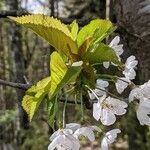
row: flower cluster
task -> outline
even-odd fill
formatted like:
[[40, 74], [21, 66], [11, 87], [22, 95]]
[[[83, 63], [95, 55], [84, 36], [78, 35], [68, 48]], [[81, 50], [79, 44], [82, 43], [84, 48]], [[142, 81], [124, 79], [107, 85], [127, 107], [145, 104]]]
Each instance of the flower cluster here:
[[[80, 144], [79, 140], [80, 136], [84, 136], [84, 137], [88, 138], [89, 141], [93, 142], [95, 139], [94, 130], [98, 132], [101, 132], [101, 129], [96, 126], [81, 127], [81, 125], [76, 123], [69, 123], [71, 124], [66, 124], [66, 127], [64, 129], [60, 129], [53, 133], [50, 138], [51, 142], [48, 147], [48, 150], [54, 150], [55, 148], [59, 150], [79, 150], [80, 146]], [[113, 129], [105, 134], [102, 140], [101, 145], [102, 150], [104, 150], [108, 149], [108, 146], [116, 140], [114, 139], [118, 136], [116, 135], [121, 132], [119, 129]]]
[[[137, 108], [136, 113], [139, 121], [141, 125], [150, 125], [150, 116], [149, 118], [150, 112], [150, 81], [139, 86], [136, 86], [132, 81], [136, 76], [135, 70], [138, 62], [134, 56], [130, 56], [126, 61], [123, 67], [122, 72], [122, 77], [114, 76], [109, 76], [113, 80], [108, 80], [104, 78], [103, 79], [99, 78], [96, 80], [96, 84], [95, 89], [91, 89], [90, 87], [86, 86], [87, 87], [90, 100], [93, 104], [93, 116], [96, 121], [100, 121], [103, 125], [108, 126], [113, 125], [116, 121], [118, 116], [124, 115], [127, 111], [128, 104], [136, 100]], [[58, 130], [52, 134], [50, 138], [51, 142], [47, 150], [59, 149], [58, 150], [80, 150], [80, 144], [79, 140], [82, 135], [92, 142], [96, 139], [94, 133], [96, 131], [102, 133], [104, 133], [103, 138], [101, 142], [101, 150], [108, 150], [110, 144], [114, 142], [117, 137], [117, 134], [122, 131], [119, 129], [113, 129], [105, 133], [97, 126], [93, 126], [81, 127], [81, 125], [76, 123], [69, 123], [71, 124], [66, 124], [65, 128]], [[109, 81], [114, 83], [117, 92], [121, 95], [128, 86], [132, 88], [129, 95], [129, 100], [125, 100], [115, 95], [108, 90], [109, 85]], [[109, 45], [115, 52], [119, 60], [121, 60], [120, 56], [123, 52], [123, 45], [119, 44], [120, 40], [120, 37], [116, 36]], [[111, 64], [115, 66], [115, 64], [108, 62], [103, 62], [103, 65], [107, 70]]]

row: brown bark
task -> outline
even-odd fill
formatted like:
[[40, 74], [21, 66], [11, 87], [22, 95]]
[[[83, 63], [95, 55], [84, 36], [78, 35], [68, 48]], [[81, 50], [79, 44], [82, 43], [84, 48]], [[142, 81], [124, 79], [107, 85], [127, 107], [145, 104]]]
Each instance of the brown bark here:
[[[9, 32], [10, 32], [11, 40], [11, 51], [12, 56], [13, 70], [15, 77], [14, 81], [17, 82], [21, 83], [25, 83], [24, 78], [25, 71], [23, 53], [22, 49], [21, 32], [21, 28], [14, 23], [12, 23]], [[20, 118], [20, 123], [21, 127], [26, 128], [28, 128], [29, 122], [28, 123], [28, 118], [26, 113], [23, 109], [21, 105], [22, 99], [25, 93], [25, 90], [17, 89], [16, 90], [18, 102], [18, 106]], [[7, 8], [11, 11], [13, 10], [17, 10], [19, 9], [18, 7], [19, 5], [18, 0], [6, 0], [6, 3], [9, 8]]]
[[[136, 84], [141, 84], [149, 80], [150, 76], [150, 51], [149, 53], [150, 47], [150, 17], [149, 12], [146, 8], [150, 3], [148, 0], [146, 4], [145, 2], [147, 1], [139, 0], [131, 0], [133, 1], [127, 0], [116, 0], [113, 2], [115, 2], [113, 6], [115, 11], [115, 15], [118, 27], [118, 31], [123, 41], [124, 45], [125, 52], [125, 56], [128, 56], [132, 54], [136, 56], [139, 61], [138, 68], [138, 72], [136, 80], [135, 79]], [[128, 118], [127, 129], [128, 134], [129, 138], [129, 149], [134, 150], [138, 149], [142, 150], [149, 149], [146, 146], [147, 139], [146, 138], [146, 132], [147, 128], [145, 127], [140, 126], [140, 125], [136, 118], [135, 113], [134, 114], [132, 109], [129, 113], [130, 117]]]

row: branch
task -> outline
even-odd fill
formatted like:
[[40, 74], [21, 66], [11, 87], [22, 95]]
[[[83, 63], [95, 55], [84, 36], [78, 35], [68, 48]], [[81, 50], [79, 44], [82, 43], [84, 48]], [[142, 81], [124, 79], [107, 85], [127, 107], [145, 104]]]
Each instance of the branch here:
[[29, 84], [16, 83], [7, 81], [0, 79], [0, 85], [8, 86], [20, 89], [25, 90], [26, 90], [30, 87], [32, 86]]
[[13, 10], [9, 11], [3, 10], [1, 11], [0, 12], [0, 18], [6, 18], [8, 16], [15, 16], [13, 17], [20, 16], [29, 14], [31, 13], [26, 12], [28, 11], [22, 10]]
[[[9, 16], [13, 16], [15, 17], [25, 15], [31, 14], [30, 13], [24, 10], [18, 10], [20, 11], [13, 10], [11, 11], [0, 11], [0, 18], [7, 18]], [[83, 26], [87, 24], [91, 19], [89, 18], [86, 18], [82, 19], [77, 19], [78, 24], [81, 26]], [[57, 18], [62, 21], [60, 22], [66, 23], [64, 24], [69, 24], [75, 19], [73, 18]]]

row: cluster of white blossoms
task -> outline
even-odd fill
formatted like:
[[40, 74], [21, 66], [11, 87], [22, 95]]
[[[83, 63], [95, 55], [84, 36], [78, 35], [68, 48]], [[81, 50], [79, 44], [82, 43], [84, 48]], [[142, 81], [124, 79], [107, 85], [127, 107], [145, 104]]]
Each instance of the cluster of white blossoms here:
[[[69, 123], [71, 124], [66, 124], [66, 127], [64, 129], [60, 129], [56, 131], [51, 135], [50, 140], [51, 142], [48, 147], [48, 150], [55, 150], [53, 149], [62, 150], [79, 150], [80, 148], [80, 142], [79, 140], [80, 136], [84, 136], [84, 137], [88, 138], [89, 141], [93, 142], [95, 139], [94, 130], [98, 132], [101, 132], [101, 129], [96, 126], [81, 127], [81, 125], [76, 123]], [[101, 149], [103, 150], [107, 150], [110, 144], [114, 142], [117, 136], [117, 134], [121, 132], [119, 129], [113, 129], [105, 134], [102, 140], [101, 145]]]
[[[122, 77], [117, 77], [117, 80], [113, 81], [115, 84], [117, 92], [120, 94], [129, 86], [127, 85], [133, 85], [129, 95], [129, 101], [127, 102], [120, 100], [121, 99], [108, 91], [109, 82], [107, 80], [97, 79], [96, 84], [96, 89], [91, 89], [87, 86], [90, 100], [93, 102], [93, 116], [96, 121], [100, 121], [103, 125], [108, 126], [112, 125], [117, 121], [116, 116], [124, 115], [127, 111], [128, 103], [135, 101], [133, 100], [138, 100], [136, 114], [137, 112], [137, 117], [141, 125], [150, 125], [150, 116], [149, 118], [150, 112], [150, 80], [146, 83], [142, 85], [138, 86], [134, 85], [132, 81], [136, 75], [135, 69], [138, 63], [135, 56], [131, 56], [125, 61], [124, 68], [122, 72]], [[49, 144], [48, 150], [55, 150], [53, 149], [62, 150], [80, 150], [80, 141], [79, 143], [80, 136], [84, 136], [92, 142], [95, 140], [94, 130], [95, 131], [103, 133], [97, 126], [93, 126], [81, 127], [81, 125], [76, 123], [65, 124], [67, 125], [64, 129], [60, 129], [53, 133], [49, 140], [53, 141]], [[110, 144], [114, 142], [117, 137], [117, 134], [122, 131], [119, 129], [113, 129], [105, 133], [101, 142], [101, 150], [108, 150]], [[120, 37], [116, 36], [109, 45], [115, 52], [119, 60], [121, 60], [120, 56], [123, 52], [123, 45], [119, 44], [120, 40]], [[104, 62], [103, 65], [105, 68], [109, 68], [111, 62]], [[116, 64], [111, 63], [112, 66]], [[96, 102], [93, 100], [97, 100]], [[74, 64], [77, 65], [79, 64]]]
[[137, 99], [138, 100], [139, 100], [137, 111], [136, 114], [137, 112], [137, 117], [141, 125], [150, 125], [150, 117], [147, 115], [150, 115], [150, 79], [147, 83], [143, 83], [145, 84], [138, 86], [140, 87], [135, 87], [130, 93], [129, 98], [129, 102], [133, 102], [132, 101]]

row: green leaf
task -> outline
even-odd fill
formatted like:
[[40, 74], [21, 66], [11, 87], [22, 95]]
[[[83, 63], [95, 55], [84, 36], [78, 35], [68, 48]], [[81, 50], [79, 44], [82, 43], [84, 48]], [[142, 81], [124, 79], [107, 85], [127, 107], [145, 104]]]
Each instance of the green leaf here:
[[51, 60], [50, 64], [51, 74], [51, 84], [50, 93], [52, 96], [54, 92], [55, 92], [58, 85], [61, 81], [65, 75], [67, 71], [68, 68], [67, 67], [65, 63], [61, 57], [57, 52], [53, 52], [51, 55], [50, 61]]
[[24, 109], [27, 113], [29, 117], [30, 122], [31, 121], [33, 117], [33, 116], [35, 113], [41, 102], [44, 97], [44, 95], [41, 95], [40, 98], [35, 98], [34, 96], [26, 95], [23, 97], [22, 105]]
[[34, 85], [29, 89], [26, 91], [26, 95], [24, 96], [22, 101], [22, 105], [24, 109], [27, 113], [29, 117], [30, 122], [31, 121], [40, 104], [42, 100], [43, 100], [45, 96], [48, 92], [50, 88], [51, 79], [52, 78], [49, 77], [45, 78], [40, 81], [35, 85]]
[[119, 61], [117, 56], [114, 50], [108, 46], [103, 43], [98, 43], [100, 44], [96, 44], [91, 48], [89, 49], [85, 55], [85, 58], [83, 58], [91, 64], [100, 63], [107, 61], [112, 62], [117, 65], [121, 65], [121, 62]]
[[112, 27], [112, 23], [110, 21], [106, 20], [98, 19], [94, 19], [96, 20], [93, 20], [87, 25], [82, 28], [79, 32], [77, 38], [77, 44], [79, 48], [87, 38], [92, 37], [94, 33], [96, 30], [96, 29], [100, 29], [99, 32], [99, 37], [104, 36], [102, 35], [106, 33], [104, 32], [106, 32]]
[[79, 74], [81, 70], [81, 66], [70, 66], [68, 69], [67, 67], [63, 61], [61, 57], [57, 52], [53, 52], [51, 56], [51, 61], [50, 65], [51, 71], [51, 88], [49, 93], [49, 97], [50, 99], [57, 95], [60, 90], [67, 84], [71, 82], [74, 82]]
[[47, 77], [37, 82], [36, 85], [34, 85], [25, 92], [28, 94], [32, 93], [36, 93], [41, 90], [47, 91], [48, 89], [49, 91], [51, 81], [51, 77]]
[[79, 28], [78, 23], [77, 24], [76, 20], [75, 20], [69, 25], [72, 36], [74, 41], [76, 40]]
[[37, 34], [43, 38], [51, 44], [55, 49], [59, 51], [63, 51], [63, 53], [69, 57], [70, 57], [71, 54], [77, 54], [78, 49], [76, 44], [74, 40], [73, 39], [72, 35], [65, 24], [62, 23], [58, 20], [48, 16], [37, 14], [33, 14], [35, 15], [28, 15], [20, 17], [9, 17], [10, 19], [15, 21], [20, 24], [32, 30]]
[[106, 24], [105, 20], [98, 29], [96, 29], [95, 33], [94, 31], [93, 40], [93, 44], [95, 44], [102, 41], [102, 40], [108, 36], [115, 31], [117, 27], [116, 26], [112, 26], [112, 23], [109, 21], [108, 20]]
[[48, 121], [49, 125], [54, 129], [55, 117], [58, 110], [57, 97], [53, 97], [50, 101], [49, 98], [47, 104], [47, 109]]

